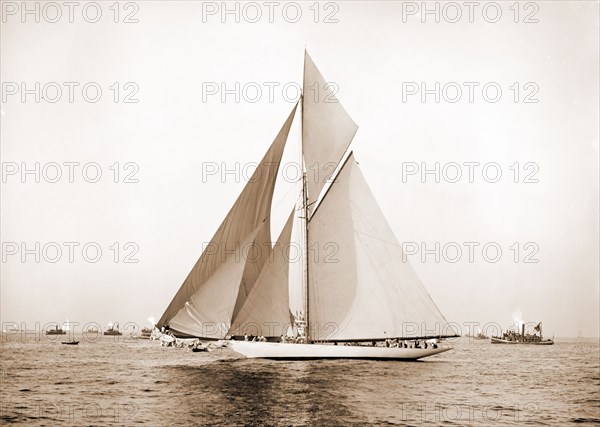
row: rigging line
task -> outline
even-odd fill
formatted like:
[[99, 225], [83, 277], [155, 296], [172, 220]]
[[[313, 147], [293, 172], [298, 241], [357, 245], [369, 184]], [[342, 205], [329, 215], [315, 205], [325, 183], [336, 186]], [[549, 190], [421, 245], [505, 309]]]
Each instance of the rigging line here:
[[[334, 170], [331, 174], [325, 181], [320, 193], [316, 199], [310, 204], [318, 204], [317, 206], [311, 215], [311, 219], [314, 213], [321, 203], [327, 194], [329, 190], [336, 182], [344, 166], [348, 160], [352, 155], [354, 150], [351, 146], [354, 136], [358, 130], [358, 126], [356, 130], [352, 136], [345, 149], [338, 161]], [[356, 163], [359, 164], [359, 162], [355, 160]]]
[[[263, 224], [268, 218], [269, 220], [272, 216], [272, 212], [278, 208], [283, 202], [285, 199], [290, 193], [290, 192], [294, 190], [293, 186], [292, 188], [288, 189], [283, 195], [279, 197], [279, 199], [275, 204], [274, 206], [273, 203], [270, 210], [262, 220]], [[293, 205], [296, 206], [296, 204]]]
[[362, 232], [353, 229], [354, 233], [370, 237], [374, 239], [402, 249], [402, 245], [398, 243], [384, 239], [368, 233]]
[[339, 168], [338, 172], [335, 176], [335, 178], [330, 184], [322, 193], [321, 197], [316, 200], [321, 202], [318, 204], [310, 215], [308, 222], [312, 221], [312, 219], [316, 213], [323, 202], [329, 191], [333, 188], [333, 184], [335, 183], [335, 179], [337, 179], [346, 165], [348, 161], [352, 156], [352, 151], [344, 161]]
[[[276, 210], [283, 202], [286, 197], [294, 190], [295, 190], [294, 187], [292, 187], [286, 191], [283, 195], [279, 197], [279, 199], [275, 204], [275, 205], [271, 207], [271, 211]], [[269, 213], [265, 219], [266, 219], [271, 216], [271, 213]]]

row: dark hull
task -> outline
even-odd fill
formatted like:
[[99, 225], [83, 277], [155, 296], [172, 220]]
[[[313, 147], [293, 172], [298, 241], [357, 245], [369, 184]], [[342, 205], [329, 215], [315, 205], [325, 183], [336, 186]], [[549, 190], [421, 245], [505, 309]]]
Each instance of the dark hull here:
[[553, 345], [555, 341], [548, 339], [549, 340], [535, 341], [526, 341], [510, 340], [506, 340], [498, 338], [491, 338], [491, 343], [494, 344], [499, 344], [518, 345], [516, 344], [525, 345]]

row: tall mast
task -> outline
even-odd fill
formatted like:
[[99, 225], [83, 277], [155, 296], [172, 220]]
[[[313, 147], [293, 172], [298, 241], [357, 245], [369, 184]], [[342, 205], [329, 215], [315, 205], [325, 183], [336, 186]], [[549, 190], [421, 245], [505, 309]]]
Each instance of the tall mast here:
[[304, 262], [305, 274], [303, 279], [304, 283], [305, 313], [305, 334], [306, 342], [310, 343], [311, 338], [310, 329], [309, 276], [309, 234], [308, 229], [309, 215], [309, 211], [308, 207], [309, 203], [306, 175], [307, 171], [307, 166], [304, 160], [304, 127], [303, 123], [304, 119], [304, 91], [306, 72], [306, 46], [305, 44], [303, 67], [303, 83], [300, 98], [300, 115], [301, 113], [300, 128], [301, 162], [303, 170], [302, 179], [303, 197], [304, 235]]
[[304, 115], [303, 108], [303, 94], [301, 94], [300, 101], [301, 106], [300, 110], [301, 116], [300, 124], [301, 140], [301, 164], [303, 165], [302, 182], [302, 190], [304, 225], [304, 252], [303, 256], [305, 273], [303, 279], [304, 284], [303, 289], [304, 289], [305, 323], [305, 335], [307, 343], [310, 342], [309, 309], [309, 258], [308, 223], [309, 214], [308, 205], [308, 198], [306, 176], [306, 165], [304, 164], [303, 149], [303, 119]]
[[306, 45], [305, 48], [303, 61], [302, 88], [300, 96], [300, 164], [302, 172], [302, 215], [304, 223], [302, 232], [304, 239], [303, 238], [304, 249], [302, 258], [303, 260], [303, 269], [302, 286], [304, 301], [304, 334], [307, 344], [309, 341], [309, 309], [308, 288], [309, 284], [308, 279], [308, 207], [306, 174], [304, 158], [303, 124], [304, 116], [304, 95], [306, 59]]
[[310, 311], [309, 306], [309, 252], [308, 229], [308, 200], [306, 188], [306, 171], [303, 174], [303, 193], [304, 205], [305, 227], [304, 231], [305, 239], [305, 249], [304, 253], [305, 261], [305, 304], [306, 311], [305, 316], [305, 323], [306, 321], [305, 332], [306, 338], [308, 343], [310, 339], [310, 334], [309, 315]]

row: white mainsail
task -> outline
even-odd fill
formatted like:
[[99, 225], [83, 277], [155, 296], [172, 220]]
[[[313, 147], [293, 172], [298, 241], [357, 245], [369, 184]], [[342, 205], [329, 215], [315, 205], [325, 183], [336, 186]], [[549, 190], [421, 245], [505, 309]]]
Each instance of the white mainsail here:
[[308, 210], [312, 209], [313, 203], [317, 201], [320, 193], [327, 180], [331, 177], [353, 138], [358, 128], [335, 96], [336, 86], [326, 82], [307, 52], [305, 52], [304, 74], [302, 108], [302, 135], [303, 151], [306, 173], [306, 180], [309, 199]]
[[219, 228], [194, 266], [158, 323], [158, 327], [168, 326], [171, 331], [191, 336], [207, 338], [223, 338], [229, 329], [232, 320], [243, 304], [270, 253], [264, 250], [258, 259], [252, 259], [253, 266], [242, 256], [241, 249], [253, 242], [258, 247], [262, 249], [271, 244], [270, 233], [270, 212], [275, 183], [280, 161], [296, 110], [297, 104], [290, 114], [254, 173]]
[[233, 323], [227, 335], [249, 335], [273, 337], [279, 337], [286, 334], [287, 329], [292, 325], [289, 307], [288, 272], [290, 264], [294, 261], [294, 250], [290, 245], [290, 241], [295, 211], [294, 207], [277, 241], [272, 250], [271, 254], [237, 316], [233, 318]]
[[403, 262], [403, 252], [366, 182], [352, 154], [350, 154], [333, 183], [314, 212], [309, 224], [309, 247], [319, 248], [319, 257], [310, 256], [309, 300], [311, 329], [311, 340], [365, 340], [400, 337], [438, 336], [447, 330], [447, 321], [436, 306], [408, 262]]

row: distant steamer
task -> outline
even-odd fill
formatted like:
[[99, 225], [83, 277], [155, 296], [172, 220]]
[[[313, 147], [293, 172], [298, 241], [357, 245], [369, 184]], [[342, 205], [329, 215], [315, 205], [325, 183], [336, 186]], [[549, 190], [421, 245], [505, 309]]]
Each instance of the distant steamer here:
[[551, 339], [543, 339], [542, 332], [542, 326], [541, 322], [534, 328], [539, 334], [534, 333], [532, 334], [525, 334], [525, 324], [522, 324], [520, 333], [511, 330], [504, 332], [502, 337], [493, 336], [491, 339], [491, 344], [518, 344], [541, 345], [551, 345], [555, 342]]
[[116, 336], [121, 336], [122, 334], [119, 330], [119, 325], [118, 323], [114, 323], [116, 324], [110, 326], [106, 331], [104, 331], [103, 335]]
[[63, 327], [59, 327], [57, 324], [54, 329], [49, 329], [46, 331], [46, 335], [65, 335], [66, 333], [66, 331], [61, 328]]

